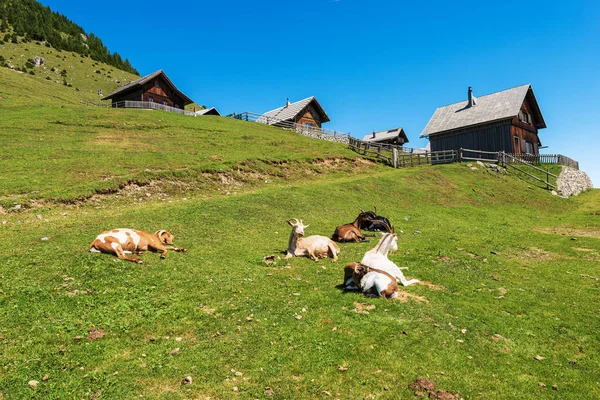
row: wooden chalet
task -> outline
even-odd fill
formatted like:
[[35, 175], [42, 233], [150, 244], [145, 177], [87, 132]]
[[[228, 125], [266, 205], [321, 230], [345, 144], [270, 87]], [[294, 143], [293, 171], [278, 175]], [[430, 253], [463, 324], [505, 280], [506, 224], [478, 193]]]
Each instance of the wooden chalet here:
[[111, 99], [114, 107], [119, 103], [127, 101], [155, 103], [178, 109], [184, 109], [185, 105], [193, 103], [193, 101], [180, 91], [176, 87], [162, 70], [160, 70], [139, 79], [131, 82], [103, 98], [102, 100], [107, 100]]
[[441, 107], [437, 109], [420, 136], [429, 138], [432, 151], [467, 149], [496, 152], [503, 151], [509, 153], [538, 155], [541, 144], [537, 130], [547, 128], [530, 84], [520, 86], [476, 98], [469, 87], [467, 100]]
[[375, 143], [389, 144], [402, 146], [409, 141], [402, 127], [378, 132], [374, 132], [365, 136], [363, 139], [363, 141]]
[[257, 122], [265, 123], [271, 125], [285, 127], [289, 127], [290, 123], [295, 123], [297, 126], [307, 128], [321, 128], [323, 123], [331, 121], [314, 96], [292, 103], [287, 101], [285, 106], [276, 109], [268, 112], [261, 115]]

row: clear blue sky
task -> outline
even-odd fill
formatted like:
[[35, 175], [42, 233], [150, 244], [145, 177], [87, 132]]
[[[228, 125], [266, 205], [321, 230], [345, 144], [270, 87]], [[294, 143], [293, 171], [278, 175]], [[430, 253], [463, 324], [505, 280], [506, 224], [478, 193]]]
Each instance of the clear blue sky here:
[[162, 68], [178, 88], [199, 104], [217, 107], [222, 114], [247, 111], [264, 112], [283, 105], [287, 97], [294, 101], [315, 95], [332, 120], [324, 127], [349, 132], [357, 138], [374, 130], [404, 127], [412, 147], [424, 147], [427, 141], [418, 137], [437, 107], [466, 99], [468, 85], [480, 96], [527, 83], [531, 83], [548, 127], [539, 133], [545, 153], [560, 153], [576, 159], [593, 180], [596, 187], [600, 186], [599, 120], [600, 108], [600, 1], [546, 1], [456, 2], [439, 1], [407, 2], [387, 0], [221, 1], [168, 2], [162, 1], [103, 1], [41, 0], [47, 5], [101, 38], [109, 50], [129, 59], [142, 76]]

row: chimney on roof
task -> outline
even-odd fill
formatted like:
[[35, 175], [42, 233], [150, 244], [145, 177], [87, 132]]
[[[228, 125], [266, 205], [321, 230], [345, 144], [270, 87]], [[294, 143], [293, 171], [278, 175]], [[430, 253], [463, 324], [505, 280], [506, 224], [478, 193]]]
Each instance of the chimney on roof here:
[[469, 108], [477, 104], [477, 100], [473, 95], [472, 91], [472, 87], [469, 86], [468, 89], [468, 101], [467, 108]]
[[373, 131], [372, 136], [373, 140], [376, 136], [376, 132], [374, 131]]
[[286, 108], [290, 106], [291, 103], [290, 102], [288, 97], [286, 100], [286, 105], [285, 106]]

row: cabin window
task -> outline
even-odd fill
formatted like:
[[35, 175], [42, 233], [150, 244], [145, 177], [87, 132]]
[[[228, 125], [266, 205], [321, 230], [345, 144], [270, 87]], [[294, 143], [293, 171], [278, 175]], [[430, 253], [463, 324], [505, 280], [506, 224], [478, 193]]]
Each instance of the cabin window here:
[[160, 87], [159, 83], [157, 79], [155, 79], [154, 84], [155, 87]]
[[312, 123], [306, 122], [304, 124], [305, 127], [310, 128], [314, 126]]
[[149, 96], [148, 99], [149, 102], [153, 102], [153, 96]]
[[519, 114], [519, 120], [522, 122], [529, 124], [531, 123], [531, 119], [530, 115], [526, 112], [524, 111], [520, 111]]
[[526, 153], [529, 154], [533, 154], [533, 145], [532, 143], [527, 141], [526, 144]]
[[162, 103], [163, 105], [167, 105], [167, 104], [166, 100], [163, 100]]

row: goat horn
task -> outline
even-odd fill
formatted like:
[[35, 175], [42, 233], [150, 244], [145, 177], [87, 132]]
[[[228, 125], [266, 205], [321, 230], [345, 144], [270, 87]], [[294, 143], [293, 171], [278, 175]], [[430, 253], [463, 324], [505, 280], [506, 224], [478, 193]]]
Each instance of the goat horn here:
[[374, 211], [377, 216], [377, 209], [375, 205], [374, 207]]
[[359, 209], [362, 213], [366, 213], [365, 212], [363, 209], [359, 207]]
[[393, 233], [393, 228], [389, 226], [386, 222], [382, 221], [378, 221], [382, 224], [386, 227], [387, 227], [388, 231], [388, 232]]

